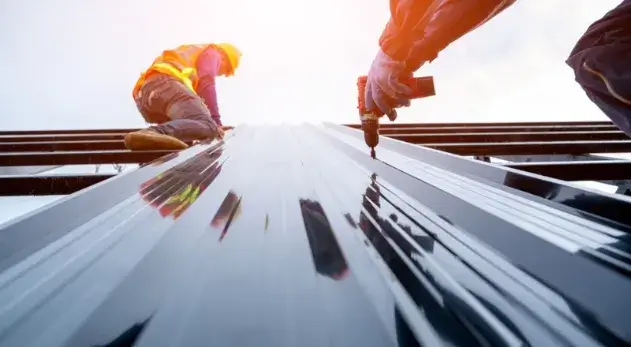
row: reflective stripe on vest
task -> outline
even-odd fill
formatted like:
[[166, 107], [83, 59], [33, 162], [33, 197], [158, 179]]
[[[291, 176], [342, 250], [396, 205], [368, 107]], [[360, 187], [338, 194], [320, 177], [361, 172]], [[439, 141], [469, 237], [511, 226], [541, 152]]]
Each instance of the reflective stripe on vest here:
[[196, 89], [198, 80], [195, 66], [199, 54], [210, 46], [215, 46], [212, 44], [202, 44], [198, 45], [183, 45], [173, 49], [164, 51], [140, 77], [136, 83], [132, 93], [135, 99], [140, 89], [144, 83], [146, 78], [153, 72], [157, 72], [175, 77], [187, 86], [192, 92], [196, 93]]
[[150, 68], [156, 71], [166, 74], [168, 74], [178, 79], [194, 93], [196, 93], [192, 80], [189, 77], [197, 71], [193, 68], [184, 68], [183, 70], [179, 70], [174, 67], [168, 63], [156, 63]]

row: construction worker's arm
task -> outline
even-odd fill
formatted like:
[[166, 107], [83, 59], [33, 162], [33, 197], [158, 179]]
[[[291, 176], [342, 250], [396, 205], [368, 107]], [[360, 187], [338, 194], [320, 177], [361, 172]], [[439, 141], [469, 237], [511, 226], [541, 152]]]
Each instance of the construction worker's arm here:
[[219, 72], [222, 59], [220, 53], [213, 49], [207, 49], [198, 57], [197, 64], [197, 71], [199, 79], [197, 90], [198, 95], [202, 98], [211, 114], [212, 119], [218, 126], [222, 126], [219, 110], [216, 89], [215, 79]]
[[450, 44], [494, 17], [517, 0], [390, 0], [391, 17], [379, 41], [381, 49], [394, 60], [405, 61], [406, 70], [413, 72], [419, 69], [424, 63], [434, 60], [438, 54]]

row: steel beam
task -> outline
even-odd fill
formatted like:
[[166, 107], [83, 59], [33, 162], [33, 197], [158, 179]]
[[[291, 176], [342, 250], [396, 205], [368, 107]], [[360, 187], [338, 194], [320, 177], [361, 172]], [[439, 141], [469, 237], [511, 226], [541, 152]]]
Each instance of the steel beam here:
[[12, 130], [0, 131], [0, 136], [18, 136], [41, 135], [52, 135], [65, 134], [70, 135], [93, 134], [111, 134], [126, 133], [139, 130], [139, 128], [114, 128], [110, 129], [55, 129], [49, 130]]
[[631, 179], [631, 161], [627, 160], [605, 160], [601, 161], [572, 161], [550, 162], [529, 162], [504, 164], [504, 166], [542, 175], [568, 181], [589, 181], [612, 180], [624, 180]]
[[[519, 128], [530, 127], [544, 127], [567, 126], [613, 126], [612, 121], [580, 121], [578, 122], [500, 122], [460, 123], [410, 123], [382, 122], [380, 126], [383, 128], [412, 128], [423, 127], [428, 128], [433, 127], [433, 128], [456, 127], [462, 128], [481, 127], [493, 127], [495, 126]], [[361, 128], [361, 124], [353, 123], [355, 124], [344, 124], [343, 126], [357, 129]]]
[[611, 125], [599, 125], [595, 126], [588, 125], [584, 126], [525, 126], [521, 127], [509, 126], [492, 126], [466, 127], [453, 126], [455, 127], [422, 127], [424, 126], [398, 128], [388, 127], [380, 129], [380, 134], [384, 135], [401, 134], [434, 134], [471, 133], [500, 133], [523, 132], [535, 132], [539, 133], [554, 132], [583, 132], [606, 131], [619, 131], [618, 127]]
[[[494, 158], [508, 161], [514, 163], [545, 162], [561, 162], [584, 161], [603, 161], [616, 160], [616, 158], [609, 157], [601, 155], [587, 154], [581, 154], [579, 155], [514, 155], [494, 156]], [[609, 180], [600, 178], [595, 180], [601, 183], [619, 187], [627, 187], [631, 186], [631, 180], [626, 179], [620, 180], [619, 179]], [[483, 160], [491, 157], [479, 156], [475, 159]]]
[[[61, 135], [118, 135], [140, 130], [140, 128], [113, 128], [111, 129], [70, 129], [48, 130], [14, 130], [0, 131], [0, 137], [11, 136], [16, 137], [40, 135], [51, 135], [49, 136]], [[234, 128], [234, 126], [223, 126], [223, 130], [229, 130]]]
[[92, 134], [58, 134], [26, 135], [4, 135], [0, 136], [0, 143], [9, 143], [28, 142], [32, 143], [37, 142], [59, 142], [82, 141], [111, 141], [113, 140], [122, 141], [126, 133], [96, 133]]
[[392, 134], [387, 136], [394, 139], [417, 144], [422, 143], [459, 143], [463, 142], [467, 143], [508, 142], [530, 142], [553, 141], [576, 141], [629, 140], [629, 137], [624, 133], [620, 131], [589, 131], [571, 132], [551, 131], [549, 132], [516, 132], [498, 133], [500, 132], [471, 133], [465, 132], [461, 133], [441, 134], [420, 134], [416, 133], [398, 134]]
[[569, 141], [539, 142], [523, 142], [503, 143], [499, 142], [491, 143], [446, 143], [442, 144], [422, 143], [420, 145], [427, 147], [460, 155], [473, 156], [484, 155], [488, 156], [509, 155], [528, 155], [551, 154], [576, 154], [599, 153], [609, 152], [610, 153], [631, 153], [631, 140], [616, 140], [614, 141], [579, 141], [575, 142]]
[[0, 176], [0, 196], [43, 195], [68, 195], [115, 176], [111, 174], [91, 174], [89, 175], [80, 175], [76, 176], [66, 175], [34, 176]]
[[171, 153], [175, 151], [139, 151], [113, 150], [111, 151], [94, 151], [88, 152], [84, 151], [52, 152], [38, 152], [8, 153], [0, 154], [0, 166], [19, 166], [42, 165], [67, 165], [90, 164], [108, 164], [115, 163], [120, 164], [143, 163], [149, 162]]
[[38, 142], [0, 142], [0, 152], [40, 152], [63, 151], [91, 151], [114, 150], [122, 150], [126, 149], [123, 140], [102, 140], [100, 141], [60, 141]]

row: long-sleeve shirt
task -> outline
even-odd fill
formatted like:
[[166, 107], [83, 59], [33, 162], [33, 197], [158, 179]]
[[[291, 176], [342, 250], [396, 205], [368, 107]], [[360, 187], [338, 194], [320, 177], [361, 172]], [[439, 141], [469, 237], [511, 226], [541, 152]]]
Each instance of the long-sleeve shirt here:
[[217, 125], [222, 126], [219, 110], [216, 89], [215, 79], [219, 72], [222, 59], [221, 54], [212, 47], [210, 47], [203, 52], [199, 56], [196, 64], [197, 72], [199, 80], [197, 90], [198, 95], [202, 98], [207, 107], [210, 112], [212, 118]]
[[631, 70], [629, 66], [631, 47], [631, 0], [624, 0], [620, 4], [590, 25], [586, 31], [580, 38], [571, 52], [566, 62], [574, 71], [575, 79], [584, 90], [591, 101], [595, 103], [616, 125], [628, 135], [631, 136], [631, 113], [628, 106], [631, 99]]
[[480, 26], [513, 4], [517, 0], [390, 0], [390, 7], [391, 17], [379, 40], [380, 47], [386, 54], [395, 60], [406, 62], [407, 69], [412, 72], [417, 70], [423, 63], [434, 60], [440, 51], [444, 50], [447, 46], [469, 32]]

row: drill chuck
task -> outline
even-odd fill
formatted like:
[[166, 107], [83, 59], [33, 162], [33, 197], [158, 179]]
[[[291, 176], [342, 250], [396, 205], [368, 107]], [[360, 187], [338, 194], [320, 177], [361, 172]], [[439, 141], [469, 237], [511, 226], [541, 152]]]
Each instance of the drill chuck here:
[[362, 119], [361, 126], [362, 130], [364, 134], [365, 141], [368, 146], [373, 147], [377, 146], [379, 139], [379, 118], [367, 116]]
[[365, 130], [364, 135], [365, 142], [368, 147], [377, 147], [379, 143], [379, 134], [376, 132], [366, 132]]
[[[358, 96], [358, 107], [361, 123], [361, 128], [363, 132], [366, 145], [371, 148], [371, 156], [375, 159], [375, 148], [379, 143], [379, 118], [384, 115], [382, 111], [378, 109], [377, 110], [367, 109], [365, 101], [366, 84], [368, 80], [367, 76], [361, 76], [357, 78]], [[420, 77], [416, 78], [412, 78], [402, 81], [413, 91], [408, 97], [412, 99], [427, 97], [435, 95], [434, 83], [432, 77]], [[396, 114], [390, 113], [387, 117], [392, 121], [396, 120]]]
[[364, 135], [364, 139], [367, 146], [371, 148], [371, 155], [374, 160], [375, 156], [375, 148], [379, 143], [379, 119], [376, 117], [364, 117], [361, 124]]

